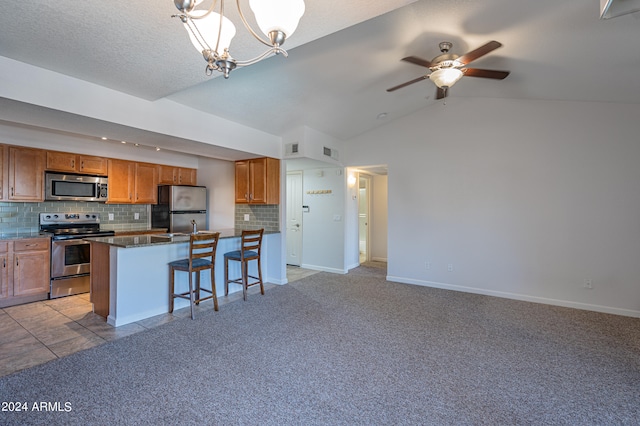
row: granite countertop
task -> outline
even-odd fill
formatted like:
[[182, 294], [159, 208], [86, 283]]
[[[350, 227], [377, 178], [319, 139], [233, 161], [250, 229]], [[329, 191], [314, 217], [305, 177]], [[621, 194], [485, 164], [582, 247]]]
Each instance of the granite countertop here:
[[17, 239], [40, 238], [50, 238], [51, 234], [41, 233], [38, 231], [34, 231], [30, 232], [26, 232], [4, 233], [0, 234], [0, 240], [13, 240]]
[[166, 233], [168, 228], [138, 228], [140, 229], [117, 230], [114, 231], [116, 236], [122, 236], [138, 234], [137, 235], [148, 233], [148, 234], [161, 233]]
[[[166, 234], [132, 235], [105, 237], [97, 237], [83, 238], [87, 241], [106, 244], [118, 247], [126, 248], [130, 248], [170, 244], [183, 243], [188, 243], [190, 239], [189, 233], [168, 233]], [[240, 238], [243, 229], [232, 229], [208, 230], [197, 231], [200, 233], [209, 233], [220, 232], [220, 239], [231, 238]], [[264, 235], [279, 233], [279, 231], [265, 231]]]

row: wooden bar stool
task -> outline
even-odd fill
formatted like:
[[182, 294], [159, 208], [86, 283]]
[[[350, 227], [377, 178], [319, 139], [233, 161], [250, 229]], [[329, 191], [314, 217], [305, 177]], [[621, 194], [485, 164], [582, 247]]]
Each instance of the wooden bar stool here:
[[[249, 231], [242, 231], [240, 250], [224, 253], [225, 265], [225, 297], [228, 293], [229, 283], [235, 283], [243, 286], [243, 297], [246, 302], [247, 296], [248, 287], [258, 284], [260, 285], [261, 293], [264, 296], [264, 287], [262, 279], [261, 266], [261, 246], [264, 229]], [[235, 279], [229, 279], [228, 274], [229, 260], [241, 262], [242, 277]], [[257, 260], [257, 266], [258, 276], [253, 276], [248, 274], [248, 263], [252, 260]], [[249, 282], [250, 278], [255, 281]]]
[[[220, 232], [214, 233], [199, 233], [190, 235], [189, 258], [174, 261], [169, 263], [170, 273], [170, 304], [169, 313], [173, 312], [174, 306], [174, 299], [177, 297], [190, 300], [191, 318], [195, 320], [194, 309], [194, 305], [198, 305], [201, 301], [213, 299], [214, 303], [214, 310], [218, 312], [218, 303], [216, 295], [215, 278], [215, 272], [214, 270], [216, 250]], [[174, 285], [175, 271], [185, 271], [189, 273], [189, 291], [182, 293], [175, 293]], [[211, 280], [211, 288], [207, 289], [200, 286], [200, 273], [206, 270], [210, 270]], [[193, 282], [193, 272], [196, 272], [196, 284], [194, 289]], [[200, 297], [200, 290], [211, 295], [204, 297]]]

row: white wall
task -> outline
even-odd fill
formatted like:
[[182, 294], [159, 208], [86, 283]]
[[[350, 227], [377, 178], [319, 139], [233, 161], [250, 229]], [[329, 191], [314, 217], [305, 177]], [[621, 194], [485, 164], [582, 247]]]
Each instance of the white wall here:
[[388, 180], [387, 176], [373, 175], [370, 193], [371, 199], [371, 208], [369, 224], [370, 226], [370, 243], [371, 259], [379, 261], [387, 261], [387, 255], [388, 205]]
[[130, 144], [125, 145], [116, 143], [109, 143], [99, 142], [76, 135], [63, 134], [0, 123], [0, 143], [4, 144], [15, 145], [83, 154], [138, 161], [172, 165], [181, 167], [198, 168], [198, 160], [196, 156], [165, 151], [158, 151], [146, 148], [137, 148]]
[[[302, 126], [287, 131], [283, 136], [283, 152], [285, 152], [284, 148], [287, 144], [298, 143], [298, 153], [285, 156], [290, 159], [302, 158], [315, 160], [336, 165], [342, 165], [342, 150], [340, 142], [334, 138], [326, 134], [307, 126]], [[329, 148], [334, 152], [337, 152], [337, 159], [324, 155], [324, 147]]]
[[[388, 276], [391, 280], [515, 298], [640, 317], [640, 180], [639, 105], [450, 98], [445, 105], [438, 103], [349, 141], [347, 148], [347, 166], [388, 163]], [[584, 279], [592, 280], [594, 289], [584, 289]]]
[[206, 186], [208, 190], [208, 229], [225, 229], [234, 228], [235, 224], [235, 162], [205, 158], [199, 158], [198, 165], [198, 185]]
[[[336, 167], [329, 167], [325, 168], [303, 169], [303, 205], [309, 206], [309, 211], [303, 214], [303, 230], [302, 267], [340, 273], [346, 273], [344, 248], [345, 242], [345, 190], [346, 182], [343, 169]], [[324, 194], [309, 194], [308, 191], [319, 191], [328, 189], [332, 193]]]

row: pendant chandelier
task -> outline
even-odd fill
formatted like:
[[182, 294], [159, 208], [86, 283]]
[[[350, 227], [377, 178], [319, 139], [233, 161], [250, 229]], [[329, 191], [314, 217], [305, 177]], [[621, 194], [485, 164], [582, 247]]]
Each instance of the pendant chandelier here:
[[257, 57], [246, 61], [237, 60], [232, 57], [229, 50], [231, 41], [236, 32], [235, 26], [224, 14], [225, 0], [214, 0], [208, 9], [196, 9], [204, 0], [174, 0], [174, 4], [181, 13], [173, 16], [180, 18], [189, 35], [191, 42], [202, 55], [207, 62], [205, 73], [209, 76], [215, 71], [222, 72], [225, 78], [229, 78], [229, 73], [235, 68], [254, 64], [272, 54], [281, 54], [286, 57], [287, 53], [281, 46], [289, 36], [293, 34], [305, 10], [304, 0], [249, 0], [249, 5], [255, 16], [256, 21], [262, 32], [266, 35], [266, 39], [257, 34], [247, 22], [240, 5], [240, 0], [236, 0], [237, 8], [241, 19], [245, 27], [252, 35], [256, 39], [268, 47], [266, 51]]

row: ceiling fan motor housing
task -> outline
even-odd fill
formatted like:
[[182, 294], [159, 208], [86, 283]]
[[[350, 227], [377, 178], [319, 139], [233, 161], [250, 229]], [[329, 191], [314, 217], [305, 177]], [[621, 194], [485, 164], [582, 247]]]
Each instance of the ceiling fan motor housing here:
[[459, 67], [463, 65], [456, 60], [459, 58], [459, 55], [453, 54], [445, 53], [435, 57], [431, 62], [435, 66], [430, 67], [431, 71], [443, 68]]

